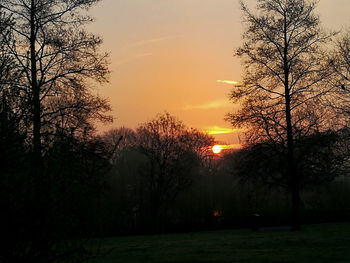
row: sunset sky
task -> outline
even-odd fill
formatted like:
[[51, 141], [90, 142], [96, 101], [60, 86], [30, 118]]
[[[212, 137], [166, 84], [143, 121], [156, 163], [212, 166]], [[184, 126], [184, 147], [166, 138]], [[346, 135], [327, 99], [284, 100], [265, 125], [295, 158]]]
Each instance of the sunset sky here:
[[[230, 133], [230, 124], [224, 121], [225, 114], [233, 110], [233, 106], [227, 98], [233, 81], [240, 81], [242, 72], [239, 59], [233, 57], [234, 49], [240, 45], [242, 32], [241, 13], [238, 0], [105, 0], [92, 9], [91, 15], [97, 19], [88, 29], [104, 38], [103, 51], [110, 52], [111, 66], [111, 74], [110, 83], [99, 89], [99, 94], [108, 98], [113, 108], [114, 124], [99, 128], [101, 131], [116, 127], [126, 126], [132, 128], [153, 118], [156, 114], [167, 111], [181, 120], [188, 126], [215, 134], [214, 130], [220, 130], [223, 135], [216, 135], [216, 138], [224, 143], [237, 143], [237, 129]], [[350, 26], [350, 0], [320, 0], [318, 10], [323, 26], [330, 29], [339, 29], [343, 26]]]

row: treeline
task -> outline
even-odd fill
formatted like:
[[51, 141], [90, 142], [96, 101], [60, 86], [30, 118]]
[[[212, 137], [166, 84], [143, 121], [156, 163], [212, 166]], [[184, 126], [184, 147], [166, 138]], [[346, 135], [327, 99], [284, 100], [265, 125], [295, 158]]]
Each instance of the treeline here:
[[[108, 235], [175, 232], [232, 227], [252, 227], [252, 215], [259, 214], [259, 224], [266, 226], [291, 225], [291, 211], [292, 202], [286, 168], [285, 146], [259, 143], [248, 146], [240, 150], [224, 150], [219, 156], [210, 151], [215, 141], [207, 135], [196, 132], [191, 145], [195, 143], [202, 147], [189, 149], [192, 154], [196, 153], [196, 159], [187, 154], [180, 158], [178, 147], [182, 148], [181, 137], [177, 132], [181, 129], [171, 130], [176, 120], [167, 113], [135, 130], [123, 128], [110, 131], [103, 136], [103, 140], [113, 146], [113, 142], [119, 142], [117, 154], [112, 157], [112, 168], [108, 175], [108, 189], [100, 200], [101, 209], [100, 218], [101, 231]], [[301, 210], [300, 219], [301, 223], [312, 223], [346, 221], [350, 219], [349, 208], [350, 197], [347, 193], [350, 188], [349, 171], [349, 156], [350, 130], [345, 128], [337, 131], [327, 131], [303, 138], [297, 145], [298, 167], [301, 180]], [[145, 126], [152, 132], [143, 138]]]
[[[25, 237], [29, 240], [40, 232], [36, 225], [45, 215], [48, 240], [60, 240], [64, 238], [160, 233], [234, 227], [251, 227], [251, 215], [259, 214], [260, 225], [290, 225], [291, 198], [286, 168], [285, 146], [281, 145], [262, 143], [253, 144], [240, 150], [225, 150], [219, 155], [214, 154], [211, 149], [215, 142], [213, 137], [185, 126], [167, 112], [133, 130], [128, 128], [113, 129], [100, 136], [74, 137], [67, 135], [58, 136], [45, 155], [43, 169], [46, 177], [45, 185], [40, 184], [40, 190], [31, 175], [32, 165], [30, 151], [25, 150], [26, 144], [19, 139], [16, 143], [6, 142], [7, 147], [1, 159], [3, 163], [2, 210], [6, 215], [4, 224], [8, 234], [7, 245], [11, 247], [11, 239], [15, 243]], [[300, 139], [297, 150], [298, 164], [301, 180], [301, 223], [313, 223], [349, 220], [349, 160], [350, 129], [344, 128], [336, 131], [327, 131]]]
[[[32, 158], [21, 135], [11, 136], [14, 141], [2, 141], [6, 148], [2, 152], [2, 210], [4, 214], [2, 226], [6, 228], [6, 251], [10, 253], [12, 244], [27, 244], [39, 231], [37, 223], [45, 216], [48, 235], [46, 240], [57, 246], [57, 241], [64, 239], [131, 234], [163, 233], [234, 227], [251, 227], [250, 222], [252, 214], [260, 214], [260, 224], [265, 226], [290, 224], [290, 210], [291, 204], [283, 145], [277, 146], [264, 143], [251, 145], [240, 150], [226, 150], [218, 156], [210, 148], [215, 144], [214, 137], [186, 127], [174, 117], [165, 113], [133, 130], [128, 128], [114, 129], [99, 136], [84, 136], [58, 135], [46, 153], [43, 167], [46, 178], [45, 185], [40, 184], [40, 190], [31, 176]], [[298, 155], [302, 181], [302, 202], [301, 223], [313, 223], [349, 220], [350, 198], [347, 194], [350, 186], [348, 162], [350, 137], [350, 131], [346, 128], [336, 131], [329, 131], [303, 138], [299, 145]], [[39, 208], [37, 202], [42, 202]]]

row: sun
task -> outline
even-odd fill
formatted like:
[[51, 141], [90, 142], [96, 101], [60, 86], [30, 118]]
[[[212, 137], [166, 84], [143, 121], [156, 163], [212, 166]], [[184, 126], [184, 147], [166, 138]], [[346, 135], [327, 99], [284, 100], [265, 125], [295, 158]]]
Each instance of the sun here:
[[212, 147], [212, 151], [214, 154], [218, 154], [222, 151], [223, 147], [220, 145], [215, 145]]

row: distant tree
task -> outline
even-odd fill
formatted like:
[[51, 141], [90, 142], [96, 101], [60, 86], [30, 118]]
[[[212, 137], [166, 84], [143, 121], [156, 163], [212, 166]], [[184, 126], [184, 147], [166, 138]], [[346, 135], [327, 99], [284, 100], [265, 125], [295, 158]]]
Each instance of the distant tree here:
[[148, 160], [140, 170], [141, 174], [146, 178], [151, 199], [151, 214], [157, 231], [159, 231], [163, 220], [164, 220], [169, 206], [176, 198], [180, 191], [184, 190], [191, 184], [193, 175], [199, 167], [203, 151], [207, 151], [214, 141], [213, 138], [196, 130], [186, 128], [183, 123], [179, 121], [168, 113], [166, 113], [147, 123], [143, 124], [137, 129], [138, 143], [138, 147]]
[[123, 127], [119, 128], [110, 130], [103, 134], [101, 138], [108, 147], [111, 154], [110, 158], [112, 163], [115, 164], [115, 163], [124, 149], [128, 149], [136, 147], [137, 143], [137, 139], [136, 132], [133, 130], [129, 128]]
[[103, 134], [101, 138], [109, 150], [113, 152], [110, 161], [112, 168], [109, 175], [107, 196], [104, 201], [109, 211], [107, 216], [113, 223], [110, 231], [115, 231], [115, 233], [135, 231], [163, 231], [167, 221], [167, 216], [172, 212], [173, 205], [179, 194], [189, 188], [195, 175], [199, 175], [200, 171], [210, 152], [210, 147], [214, 142], [213, 138], [195, 129], [189, 129], [180, 121], [165, 112], [149, 122], [140, 125], [135, 131], [124, 127], [111, 130]]
[[[332, 181], [338, 176], [343, 175], [344, 169], [343, 170], [346, 155], [339, 144], [345, 141], [341, 131], [326, 131], [321, 133], [315, 133], [298, 140], [295, 144], [295, 154], [297, 170], [300, 176], [300, 189], [308, 189]], [[249, 146], [243, 149], [225, 156], [226, 162], [231, 171], [239, 180], [240, 184], [251, 183], [262, 184], [271, 187], [277, 187], [288, 190], [290, 186], [287, 175], [286, 156], [285, 152], [287, 152], [286, 145], [266, 142], [260, 142]]]
[[111, 168], [109, 161], [109, 152], [104, 142], [97, 138], [91, 138], [87, 139], [82, 137], [79, 138], [68, 135], [57, 137], [44, 158], [47, 168], [51, 170], [50, 177], [51, 190], [47, 197], [50, 201], [49, 215], [51, 231], [59, 238], [69, 238], [73, 236], [86, 236], [90, 234], [96, 234], [89, 227], [89, 221], [93, 216], [89, 210], [92, 204], [92, 200], [103, 192], [106, 175]]
[[320, 27], [320, 21], [314, 13], [316, 6], [316, 1], [304, 0], [259, 0], [257, 6], [258, 13], [254, 14], [242, 0], [241, 5], [245, 27], [243, 37], [243, 45], [237, 50], [236, 55], [242, 59], [245, 70], [243, 84], [234, 88], [231, 94], [232, 102], [240, 102], [242, 106], [240, 110], [228, 116], [228, 120], [235, 126], [248, 128], [247, 137], [248, 142], [267, 142], [271, 144], [275, 143], [286, 146], [286, 170], [289, 186], [292, 196], [292, 230], [300, 229], [298, 218], [300, 197], [299, 198], [300, 180], [295, 157], [295, 142], [298, 138], [322, 129], [322, 125], [327, 124], [326, 113], [319, 105], [323, 95], [327, 93], [331, 88], [327, 88], [327, 81], [332, 72], [328, 70], [328, 65], [325, 56], [325, 44], [329, 41], [333, 34], [326, 34]]

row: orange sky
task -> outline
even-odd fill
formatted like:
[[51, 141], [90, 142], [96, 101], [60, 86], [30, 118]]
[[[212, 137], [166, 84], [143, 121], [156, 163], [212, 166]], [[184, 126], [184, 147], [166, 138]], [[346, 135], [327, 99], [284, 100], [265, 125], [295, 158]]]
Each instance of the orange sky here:
[[[215, 138], [227, 143], [238, 143], [237, 131], [228, 134], [226, 129], [230, 127], [229, 123], [224, 121], [225, 114], [234, 108], [229, 102], [227, 96], [232, 85], [225, 80], [240, 81], [242, 73], [239, 60], [233, 57], [233, 50], [239, 46], [242, 30], [241, 21], [241, 14], [238, 0], [104, 0], [91, 11], [96, 20], [88, 29], [104, 38], [103, 50], [110, 52], [111, 64], [110, 68], [112, 72], [109, 84], [99, 89], [100, 96], [108, 97], [113, 108], [114, 124], [107, 126], [101, 127], [100, 130], [123, 126], [134, 128], [139, 124], [153, 118], [156, 114], [166, 111], [176, 116], [188, 126], [204, 130], [212, 130], [215, 125], [217, 130], [221, 128], [223, 133]], [[321, 0], [318, 10], [325, 28], [338, 29], [343, 25], [350, 26], [349, 12], [350, 8], [350, 0]]]

